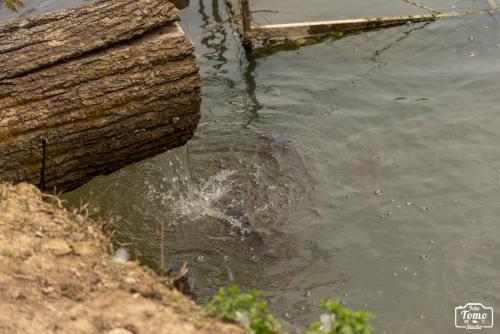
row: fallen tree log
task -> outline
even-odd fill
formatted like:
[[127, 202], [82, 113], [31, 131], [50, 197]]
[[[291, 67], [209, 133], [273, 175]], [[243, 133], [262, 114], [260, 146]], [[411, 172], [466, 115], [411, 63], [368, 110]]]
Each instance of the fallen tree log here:
[[166, 0], [104, 1], [74, 9], [68, 9], [33, 18], [16, 21], [0, 27], [0, 62], [2, 69], [0, 76], [0, 181], [29, 182], [47, 190], [55, 188], [60, 191], [71, 190], [97, 175], [109, 173], [129, 164], [181, 145], [191, 138], [200, 118], [201, 81], [192, 43], [174, 21], [178, 20], [178, 10]]

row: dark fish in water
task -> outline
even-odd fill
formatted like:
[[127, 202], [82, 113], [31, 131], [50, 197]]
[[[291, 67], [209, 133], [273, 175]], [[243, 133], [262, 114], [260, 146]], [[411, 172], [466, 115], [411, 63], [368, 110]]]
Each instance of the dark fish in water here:
[[274, 254], [255, 227], [252, 223], [246, 210], [232, 193], [229, 192], [224, 195], [215, 203], [215, 207], [221, 214], [214, 218], [216, 218], [237, 231], [244, 239], [245, 243], [262, 254], [264, 256], [269, 257], [274, 257]]
[[287, 164], [302, 175], [304, 179], [313, 184], [318, 182], [307, 166], [293, 141], [285, 138], [268, 135], [261, 135], [259, 138], [260, 150], [266, 153], [273, 155], [279, 162]]

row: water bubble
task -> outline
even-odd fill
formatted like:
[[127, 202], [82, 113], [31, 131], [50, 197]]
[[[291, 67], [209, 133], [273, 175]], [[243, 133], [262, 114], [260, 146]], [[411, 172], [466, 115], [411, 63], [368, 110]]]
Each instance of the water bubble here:
[[429, 259], [429, 255], [425, 254], [421, 254], [420, 257], [420, 259], [424, 260], [428, 260]]
[[422, 206], [421, 209], [422, 212], [426, 212], [429, 211], [429, 208], [426, 206]]
[[383, 195], [383, 191], [379, 189], [377, 189], [374, 191], [374, 195], [381, 196]]
[[197, 256], [195, 260], [197, 262], [201, 262], [199, 263], [204, 262], [207, 260], [205, 256], [201, 255], [200, 255], [198, 256]]
[[309, 297], [313, 294], [312, 293], [309, 289], [307, 292], [306, 290], [305, 297]]
[[412, 202], [409, 202], [409, 201], [404, 204], [407, 206], [411, 206], [412, 204]]
[[258, 260], [259, 259], [255, 256], [250, 257], [250, 260], [254, 262], [257, 262]]
[[392, 275], [395, 277], [399, 276], [398, 275], [395, 271]]

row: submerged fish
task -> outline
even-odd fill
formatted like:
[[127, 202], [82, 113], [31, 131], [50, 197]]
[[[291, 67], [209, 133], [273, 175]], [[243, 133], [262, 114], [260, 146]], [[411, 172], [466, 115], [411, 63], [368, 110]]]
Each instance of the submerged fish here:
[[315, 184], [318, 182], [307, 166], [295, 143], [291, 140], [285, 138], [272, 136], [273, 135], [261, 135], [259, 138], [260, 151], [265, 154], [269, 154], [275, 158], [280, 164], [285, 164], [297, 174], [310, 183]]
[[255, 249], [264, 256], [269, 256], [274, 257], [274, 254], [268, 245], [264, 240], [250, 219], [250, 216], [245, 208], [233, 193], [228, 192], [219, 199], [214, 205], [214, 207], [219, 214], [212, 215], [227, 226], [238, 232], [242, 237], [245, 243], [251, 248]]

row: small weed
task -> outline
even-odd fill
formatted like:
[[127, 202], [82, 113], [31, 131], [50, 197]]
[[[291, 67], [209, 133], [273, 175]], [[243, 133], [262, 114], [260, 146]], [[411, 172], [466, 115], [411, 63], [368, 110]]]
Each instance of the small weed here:
[[229, 321], [239, 323], [256, 334], [279, 334], [284, 333], [282, 327], [274, 317], [269, 310], [267, 302], [260, 300], [260, 293], [256, 291], [251, 291], [247, 293], [242, 293], [236, 284], [226, 288], [221, 288], [217, 294], [213, 297], [207, 306], [207, 310], [210, 315], [219, 316]]
[[3, 250], [2, 253], [3, 256], [9, 258], [13, 261], [18, 264], [20, 263], [22, 259], [12, 251], [5, 249], [7, 250]]
[[344, 307], [342, 304], [341, 300], [323, 300], [320, 305], [323, 309], [327, 310], [330, 314], [324, 314], [321, 321], [312, 323], [307, 334], [373, 334], [373, 327], [367, 322], [374, 316], [372, 313], [360, 311], [354, 311]]
[[17, 12], [19, 8], [24, 8], [25, 6], [24, 2], [21, 0], [0, 0], [0, 8], [5, 7], [10, 10], [12, 11], [16, 11]]
[[16, 258], [16, 256], [12, 251], [8, 250], [4, 250], [2, 253], [2, 255], [9, 258], [14, 259]]

